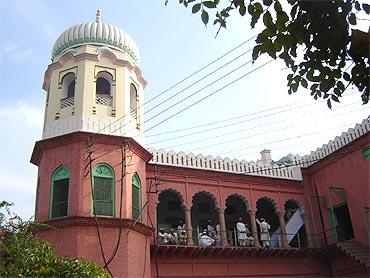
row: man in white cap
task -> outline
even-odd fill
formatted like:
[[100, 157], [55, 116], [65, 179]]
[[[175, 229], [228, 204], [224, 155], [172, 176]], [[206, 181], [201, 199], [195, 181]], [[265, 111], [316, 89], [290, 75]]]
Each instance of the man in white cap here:
[[214, 239], [213, 239], [209, 236], [208, 236], [206, 231], [204, 231], [200, 234], [199, 241], [199, 245], [202, 246], [210, 246], [214, 245], [215, 241]]
[[270, 238], [269, 229], [271, 228], [269, 224], [268, 224], [263, 217], [262, 219], [261, 217], [260, 222], [257, 217], [256, 220], [257, 224], [259, 224], [260, 230], [260, 238], [262, 242], [263, 247], [265, 247], [270, 248]]

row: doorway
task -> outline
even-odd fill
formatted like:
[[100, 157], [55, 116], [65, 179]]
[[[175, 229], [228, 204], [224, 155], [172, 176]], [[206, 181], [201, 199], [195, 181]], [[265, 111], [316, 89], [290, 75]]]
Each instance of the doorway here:
[[331, 209], [330, 210], [330, 221], [333, 229], [334, 235], [334, 236], [337, 240], [338, 241], [345, 241], [354, 238], [354, 236], [352, 224], [350, 214], [347, 203], [343, 203], [341, 204], [336, 206]]

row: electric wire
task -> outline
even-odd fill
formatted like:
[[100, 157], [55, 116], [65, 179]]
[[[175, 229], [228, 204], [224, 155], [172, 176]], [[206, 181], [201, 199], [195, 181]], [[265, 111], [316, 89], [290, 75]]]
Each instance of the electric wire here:
[[[291, 121], [291, 118], [281, 120], [251, 127], [217, 135], [199, 139], [170, 146], [168, 149], [181, 146], [207, 141], [237, 133], [252, 130], [257, 128], [269, 126], [288, 121]], [[296, 123], [296, 124], [280, 127], [276, 129], [270, 130], [263, 132], [237, 138], [223, 142], [213, 144], [199, 147], [191, 150], [194, 151], [199, 149], [203, 149], [215, 146], [217, 146], [253, 137], [279, 131], [282, 129], [286, 129], [298, 126], [303, 123]], [[361, 109], [357, 109], [333, 115], [325, 118], [326, 119], [332, 119], [350, 112], [356, 112], [366, 110], [366, 107]], [[296, 120], [313, 114], [307, 113], [295, 118]], [[317, 118], [309, 121], [305, 121], [305, 124], [317, 121]], [[350, 104], [353, 105], [354, 103]]]
[[182, 109], [168, 117], [156, 124], [145, 130], [144, 133], [160, 125], [174, 117], [201, 102], [219, 92], [231, 85], [239, 81], [254, 72], [260, 69], [275, 60], [268, 60], [270, 61], [266, 62], [252, 70], [232, 81], [218, 89], [207, 95], [198, 100]]
[[[299, 109], [303, 107], [314, 105], [316, 103], [312, 103], [308, 105], [297, 106], [293, 108], [257, 117], [224, 125], [211, 128], [193, 132], [184, 134], [177, 136], [164, 139], [152, 142], [146, 144], [150, 146], [155, 144], [173, 140], [186, 137], [197, 134], [206, 133], [211, 131], [244, 123], [256, 120], [257, 119], [264, 118], [275, 115], [290, 111]], [[291, 118], [270, 122], [269, 123], [253, 127], [251, 127], [235, 131], [222, 134], [207, 138], [202, 138], [201, 141], [209, 139], [212, 139], [231, 134], [233, 134], [248, 130], [271, 125], [289, 120], [291, 120]], [[192, 143], [196, 143], [200, 141], [198, 140], [189, 142], [169, 147], [167, 148], [178, 147], [176, 146], [186, 145]], [[311, 111], [310, 113], [302, 115], [294, 119], [302, 118], [308, 115], [312, 115]], [[341, 107], [351, 106], [357, 102], [348, 104]], [[351, 112], [358, 110], [348, 111]], [[342, 115], [341, 113], [336, 115]]]
[[[190, 74], [181, 80], [172, 85], [154, 97], [145, 102], [134, 109], [133, 112], [137, 112], [140, 108], [158, 98], [169, 91], [181, 84], [195, 75], [212, 65], [217, 62], [231, 53], [244, 45], [256, 37], [258, 35], [254, 35], [238, 45], [207, 64], [203, 66], [194, 72]], [[103, 127], [103, 128], [91, 134], [90, 136], [93, 136], [105, 130], [106, 128], [123, 119], [131, 113], [126, 113], [121, 117], [117, 119], [108, 125]]]

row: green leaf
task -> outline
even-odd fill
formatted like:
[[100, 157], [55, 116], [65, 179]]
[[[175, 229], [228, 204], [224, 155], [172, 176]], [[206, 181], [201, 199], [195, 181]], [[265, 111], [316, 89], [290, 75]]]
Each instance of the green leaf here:
[[209, 17], [208, 13], [204, 10], [202, 10], [201, 17], [202, 21], [206, 26], [208, 22], [209, 21]]
[[216, 8], [216, 4], [212, 1], [204, 1], [203, 4], [205, 7], [210, 8]]
[[331, 110], [332, 107], [330, 99], [328, 97], [327, 101], [327, 105]]
[[337, 96], [332, 94], [331, 97], [332, 100], [339, 103], [340, 102], [338, 97]]
[[290, 86], [293, 92], [297, 92], [298, 88], [298, 85], [300, 84], [296, 83], [292, 83], [294, 84], [290, 84], [292, 85]]
[[355, 1], [354, 5], [356, 10], [359, 11], [361, 10], [361, 6], [359, 2], [357, 1]]
[[247, 10], [248, 8], [248, 13], [253, 16], [255, 11], [254, 5], [250, 4], [249, 3]]
[[252, 57], [253, 61], [255, 61], [258, 57], [260, 53], [261, 45], [258, 45], [253, 48]]
[[308, 88], [308, 83], [306, 79], [302, 78], [301, 80], [301, 84], [304, 88]]
[[244, 4], [244, 3], [240, 5], [239, 10], [240, 15], [243, 16], [246, 14], [246, 8]]
[[202, 4], [198, 3], [194, 5], [193, 4], [192, 11], [193, 14], [198, 12], [200, 10], [201, 6], [201, 5]]
[[343, 77], [346, 81], [350, 81], [351, 79], [350, 75], [346, 72], [343, 73]]
[[352, 25], [356, 25], [357, 23], [356, 17], [354, 13], [350, 13], [349, 18], [348, 19], [350, 24]]
[[362, 4], [362, 8], [366, 14], [370, 14], [370, 5], [368, 4]]
[[269, 11], [268, 12], [267, 10], [263, 16], [263, 22], [266, 27], [269, 28], [274, 25], [273, 24], [273, 23], [271, 15]]
[[277, 0], [276, 0], [274, 6], [275, 11], [278, 13], [282, 12], [282, 7], [279, 1]]
[[263, 4], [266, 6], [268, 6], [272, 4], [272, 0], [263, 0]]

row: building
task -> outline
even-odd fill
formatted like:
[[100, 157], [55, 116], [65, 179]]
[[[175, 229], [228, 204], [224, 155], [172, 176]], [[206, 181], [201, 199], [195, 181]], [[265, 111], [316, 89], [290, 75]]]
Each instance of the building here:
[[[43, 137], [34, 147], [31, 162], [38, 166], [38, 179], [35, 218], [57, 228], [38, 231], [38, 237], [51, 241], [56, 247], [58, 255], [85, 258], [106, 266], [114, 277], [308, 277], [369, 276], [369, 139], [370, 123], [367, 119], [307, 156], [302, 157], [290, 155], [275, 163], [271, 159], [270, 150], [262, 150], [260, 161], [251, 162], [199, 156], [189, 154], [150, 150], [141, 145], [143, 133], [143, 93], [146, 83], [139, 67], [139, 51], [134, 41], [120, 28], [102, 22], [99, 10], [95, 21], [73, 26], [60, 35], [52, 49], [52, 62], [46, 70], [43, 87], [47, 93]], [[186, 224], [185, 244], [158, 244], [157, 230], [175, 228], [181, 220]], [[217, 246], [198, 246], [199, 232], [207, 226], [209, 219], [214, 227], [219, 224]], [[250, 227], [253, 246], [241, 247], [235, 225], [239, 218]], [[255, 220], [264, 217], [270, 225], [271, 248], [263, 248], [259, 239], [260, 229]]]

